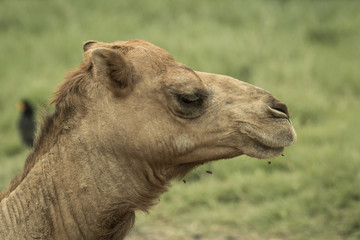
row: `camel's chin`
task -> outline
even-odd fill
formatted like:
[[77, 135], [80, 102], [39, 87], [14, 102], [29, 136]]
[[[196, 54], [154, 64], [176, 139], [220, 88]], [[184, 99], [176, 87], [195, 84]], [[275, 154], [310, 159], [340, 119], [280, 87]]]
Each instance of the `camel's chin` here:
[[250, 152], [245, 154], [248, 155], [248, 156], [260, 159], [264, 159], [271, 158], [278, 156], [283, 153], [284, 149], [284, 147], [280, 147], [278, 148], [271, 148], [264, 150], [261, 152]]
[[256, 158], [261, 158], [263, 159], [270, 158], [278, 156], [284, 152], [284, 147], [278, 147], [276, 148], [269, 148], [266, 150], [261, 154], [258, 154], [260, 155]]

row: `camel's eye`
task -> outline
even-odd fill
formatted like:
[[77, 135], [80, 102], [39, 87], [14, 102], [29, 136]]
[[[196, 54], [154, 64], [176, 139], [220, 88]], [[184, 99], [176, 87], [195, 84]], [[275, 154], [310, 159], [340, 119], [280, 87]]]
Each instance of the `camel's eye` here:
[[208, 96], [206, 92], [197, 91], [196, 93], [186, 92], [186, 93], [178, 91], [170, 90], [170, 91], [173, 101], [170, 102], [174, 103], [170, 105], [170, 107], [173, 111], [174, 114], [180, 117], [190, 119], [196, 118], [200, 116], [205, 111], [206, 107], [206, 101]]
[[203, 98], [201, 96], [194, 94], [177, 94], [177, 99], [179, 103], [185, 106], [198, 107], [200, 107], [201, 106], [203, 102]]

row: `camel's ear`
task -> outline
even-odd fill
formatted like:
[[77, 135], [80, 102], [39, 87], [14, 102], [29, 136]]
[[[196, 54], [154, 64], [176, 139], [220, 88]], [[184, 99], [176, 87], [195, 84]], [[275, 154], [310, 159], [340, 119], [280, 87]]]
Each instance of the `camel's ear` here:
[[126, 60], [122, 54], [118, 52], [108, 48], [97, 48], [91, 51], [91, 60], [93, 65], [94, 77], [103, 83], [115, 96], [119, 96], [123, 95], [127, 93], [131, 90], [132, 86], [132, 70], [130, 64]]
[[97, 41], [89, 40], [90, 41], [86, 41], [83, 45], [83, 51], [85, 52], [90, 49], [90, 48], [93, 44], [97, 43]]

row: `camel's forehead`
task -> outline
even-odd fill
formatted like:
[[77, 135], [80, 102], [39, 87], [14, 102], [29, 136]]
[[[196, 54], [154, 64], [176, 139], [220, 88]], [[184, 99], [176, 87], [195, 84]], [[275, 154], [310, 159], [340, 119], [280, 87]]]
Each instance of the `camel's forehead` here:
[[183, 93], [184, 92], [193, 92], [195, 87], [200, 89], [204, 88], [204, 85], [202, 79], [190, 68], [185, 65], [181, 64], [176, 64], [174, 67], [167, 69], [166, 76], [165, 74], [164, 82], [168, 87], [176, 89], [181, 88]]
[[135, 48], [140, 46], [144, 47], [153, 48], [161, 48], [149, 42], [142, 40], [130, 40], [128, 41], [117, 41], [109, 44], [120, 46], [124, 46], [133, 47]]
[[141, 75], [145, 74], [151, 77], [152, 75], [161, 76], [161, 82], [169, 86], [176, 88], [180, 87], [183, 88], [192, 88], [198, 84], [200, 88], [204, 88], [202, 82], [198, 75], [190, 68], [176, 61], [169, 52], [149, 42], [141, 40], [131, 40], [129, 41], [118, 41], [111, 43], [97, 43], [100, 44], [106, 44], [104, 45], [98, 45], [98, 47], [103, 46], [119, 50], [131, 63], [135, 67], [135, 71]]
[[169, 62], [175, 62], [174, 58], [172, 57], [170, 53], [163, 49], [151, 43], [141, 40], [131, 40], [129, 41], [120, 41], [112, 43], [112, 48], [124, 49], [126, 50], [126, 54], [128, 53], [132, 55], [130, 56], [147, 57], [151, 57], [152, 62], [153, 61], [160, 61], [164, 62], [165, 60]]
[[152, 62], [159, 66], [162, 65], [174, 65], [175, 61], [171, 54], [165, 50], [153, 44], [146, 41], [140, 40], [130, 40], [128, 41], [118, 41], [111, 43], [100, 42], [94, 41], [88, 41], [92, 44], [88, 46], [85, 51], [90, 48], [92, 49], [104, 47], [118, 50], [120, 52], [124, 55], [130, 60], [143, 63], [147, 61], [148, 62]]

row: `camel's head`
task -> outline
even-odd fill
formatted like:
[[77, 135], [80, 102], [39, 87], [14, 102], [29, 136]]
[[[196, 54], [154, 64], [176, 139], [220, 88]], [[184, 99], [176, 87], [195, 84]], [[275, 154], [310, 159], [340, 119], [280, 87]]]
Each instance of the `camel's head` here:
[[91, 129], [97, 132], [102, 132], [105, 143], [111, 143], [112, 147], [126, 156], [172, 167], [180, 166], [194, 166], [201, 163], [218, 159], [229, 158], [244, 154], [257, 158], [269, 158], [281, 154], [286, 146], [290, 146], [295, 141], [296, 137], [287, 106], [269, 93], [257, 87], [227, 76], [194, 71], [190, 68], [175, 61], [167, 51], [144, 41], [135, 40], [123, 42], [107, 43], [91, 41], [84, 44], [85, 59], [90, 63], [91, 80], [86, 91], [89, 97], [94, 99], [87, 104], [87, 114], [92, 120], [83, 120], [88, 124], [92, 124]]

